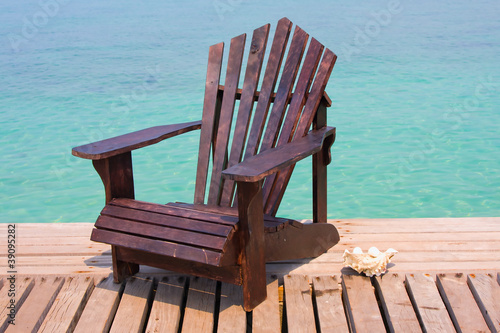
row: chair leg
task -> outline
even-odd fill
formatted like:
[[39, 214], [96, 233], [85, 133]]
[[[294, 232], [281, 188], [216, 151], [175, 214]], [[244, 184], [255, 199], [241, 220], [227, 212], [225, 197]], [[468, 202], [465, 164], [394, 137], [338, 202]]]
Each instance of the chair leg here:
[[137, 264], [127, 262], [119, 260], [117, 254], [117, 247], [112, 245], [112, 254], [113, 274], [114, 282], [119, 283], [123, 282], [126, 278], [135, 274], [139, 272], [139, 265]]
[[238, 211], [241, 229], [240, 232], [240, 243], [242, 247], [242, 279], [245, 311], [250, 311], [267, 298], [266, 279], [265, 254], [265, 245], [263, 215], [262, 181], [252, 183], [240, 182], [237, 183], [238, 189]]

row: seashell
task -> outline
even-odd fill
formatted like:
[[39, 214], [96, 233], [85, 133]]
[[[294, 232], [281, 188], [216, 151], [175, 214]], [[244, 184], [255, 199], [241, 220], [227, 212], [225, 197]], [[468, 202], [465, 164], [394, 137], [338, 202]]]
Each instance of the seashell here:
[[376, 247], [371, 247], [366, 254], [358, 247], [354, 248], [352, 254], [346, 249], [343, 255], [344, 261], [344, 266], [353, 268], [355, 270], [359, 273], [364, 273], [365, 275], [370, 277], [374, 275], [379, 276], [385, 273], [387, 269], [386, 267], [390, 260], [398, 251], [391, 248], [384, 252], [379, 251]]

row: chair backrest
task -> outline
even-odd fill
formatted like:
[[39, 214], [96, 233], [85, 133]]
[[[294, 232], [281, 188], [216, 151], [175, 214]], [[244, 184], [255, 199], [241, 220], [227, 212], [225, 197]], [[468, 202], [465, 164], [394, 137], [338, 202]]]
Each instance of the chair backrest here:
[[[223, 170], [240, 162], [245, 158], [305, 135], [309, 130], [321, 102], [325, 102], [324, 91], [337, 56], [312, 37], [306, 53], [309, 35], [296, 25], [287, 53], [287, 45], [293, 24], [285, 17], [278, 22], [259, 92], [258, 86], [270, 28], [269, 24], [254, 30], [249, 53], [242, 89], [238, 87], [245, 45], [246, 34], [235, 37], [231, 40], [224, 86], [219, 84], [222, 65], [224, 44], [220, 43], [210, 47], [205, 92], [194, 203], [203, 204], [208, 191], [207, 205], [233, 206], [235, 188], [234, 181], [225, 180], [220, 176]], [[275, 215], [292, 171], [293, 167], [284, 174], [267, 177], [263, 190], [265, 213]], [[239, 98], [239, 102], [235, 125], [232, 124], [235, 105]], [[280, 75], [280, 81], [275, 92], [276, 83]], [[286, 60], [281, 67], [286, 52]]]

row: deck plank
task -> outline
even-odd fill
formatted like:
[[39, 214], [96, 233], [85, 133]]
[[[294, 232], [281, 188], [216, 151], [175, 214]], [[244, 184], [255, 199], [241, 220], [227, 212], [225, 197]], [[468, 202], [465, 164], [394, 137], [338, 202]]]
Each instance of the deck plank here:
[[380, 312], [375, 295], [373, 286], [369, 277], [359, 276], [348, 276], [344, 275], [342, 278], [342, 284], [347, 315], [350, 323], [351, 330], [354, 332], [384, 332], [386, 331], [381, 313]]
[[339, 285], [340, 282], [337, 276], [318, 276], [313, 278], [313, 286], [318, 316], [318, 321], [321, 332], [336, 332], [341, 333], [349, 330], [342, 300], [342, 291]]
[[148, 322], [146, 333], [177, 333], [179, 328], [182, 309], [182, 303], [184, 298], [186, 279], [185, 277], [177, 277], [163, 277], [158, 283], [157, 289]]
[[456, 329], [460, 332], [488, 332], [488, 327], [479, 309], [467, 284], [466, 276], [462, 274], [439, 274], [437, 277], [437, 286]]
[[[422, 275], [423, 273], [442, 274], [453, 277], [454, 273], [472, 274], [476, 277], [490, 275], [490, 286], [497, 288], [500, 284], [500, 229], [500, 217], [486, 218], [388, 219], [328, 220], [339, 229], [341, 237], [340, 243], [318, 258], [283, 261], [266, 265], [267, 274], [276, 276], [279, 281], [268, 283], [268, 299], [251, 313], [253, 332], [262, 331], [281, 332], [280, 305], [278, 295], [278, 286], [285, 274], [307, 275], [314, 286], [314, 276], [335, 275], [339, 276], [358, 275], [352, 269], [342, 267], [342, 251], [358, 246], [365, 250], [374, 245], [383, 250], [389, 247], [396, 248], [399, 252], [389, 265], [389, 273], [382, 278], [371, 279], [374, 285], [382, 284], [377, 293], [384, 301], [388, 310], [381, 313], [390, 313], [389, 305], [396, 306], [405, 299], [388, 301], [390, 292], [405, 294], [404, 284], [391, 285], [390, 280], [383, 280], [397, 273], [401, 278], [407, 274]], [[23, 309], [35, 283], [34, 278], [66, 278], [80, 276], [93, 276], [96, 283], [111, 272], [110, 246], [89, 241], [93, 223], [17, 223], [16, 229], [19, 248], [16, 257], [17, 270], [16, 301]], [[93, 290], [77, 325], [76, 331], [99, 331], [108, 330], [114, 318], [121, 293], [120, 286], [109, 281], [110, 287], [104, 291], [98, 286]], [[187, 327], [196, 325], [185, 318], [198, 318], [188, 313], [193, 312], [200, 313], [199, 309], [184, 309], [187, 293], [174, 311], [154, 310], [162, 303], [153, 301], [148, 325], [152, 324], [157, 312], [178, 319]], [[0, 290], [0, 332], [6, 327], [7, 312], [6, 306], [10, 300], [6, 293], [8, 272], [6, 260], [0, 260], [0, 276], [5, 284]], [[152, 276], [160, 280], [165, 277], [172, 282], [177, 273], [141, 265], [140, 277]], [[479, 299], [484, 312], [488, 311], [488, 316], [495, 315], [495, 308], [487, 310], [485, 306], [492, 294], [487, 291], [478, 291], [482, 288], [471, 275], [470, 289], [476, 287], [477, 291], [474, 299]], [[322, 314], [321, 296], [313, 295], [316, 306], [316, 324], [320, 326], [326, 322], [320, 318]], [[211, 310], [207, 311], [211, 327], [207, 331], [212, 331], [218, 314], [212, 314], [215, 307], [215, 295], [212, 295]], [[443, 298], [451, 298], [452, 292], [443, 289]], [[54, 301], [53, 309], [65, 288], [63, 284], [60, 294]], [[7, 230], [6, 224], [0, 224], [0, 232]], [[6, 240], [0, 237], [0, 247], [6, 245]], [[438, 293], [436, 284], [431, 282], [434, 293]], [[370, 297], [374, 294], [371, 286], [367, 290]], [[5, 259], [6, 253], [0, 253], [0, 257]], [[156, 297], [161, 295], [159, 285]], [[25, 276], [32, 278], [24, 281]], [[387, 282], [387, 289], [382, 285]], [[167, 304], [173, 306], [172, 300]], [[24, 296], [25, 304], [21, 304]]]
[[80, 318], [75, 329], [74, 333], [97, 332], [108, 332], [116, 312], [120, 300], [120, 296], [124, 288], [124, 284], [118, 284], [113, 282], [112, 276], [109, 276], [98, 283], [94, 289]]
[[381, 306], [385, 316], [389, 332], [421, 332], [421, 328], [404, 284], [404, 276], [393, 273], [374, 278], [374, 285], [380, 300]]
[[80, 317], [90, 295], [94, 287], [94, 281], [92, 277], [85, 276], [67, 277], [61, 289], [40, 328], [38, 332], [72, 332], [74, 329]]
[[499, 284], [495, 282], [494, 276], [489, 274], [468, 274], [467, 281], [469, 286], [489, 328], [493, 332], [500, 332], [500, 288]]
[[194, 277], [190, 279], [189, 289], [182, 330], [183, 333], [197, 333], [212, 332], [214, 324], [215, 292], [216, 294], [216, 282], [208, 279]]
[[48, 278], [36, 278], [34, 286], [23, 305], [16, 314], [16, 324], [8, 326], [5, 332], [36, 332], [44, 320], [50, 308], [54, 302], [63, 284], [65, 279], [60, 277], [50, 277]]
[[245, 333], [247, 328], [247, 315], [243, 308], [243, 295], [242, 288], [243, 287], [226, 283], [222, 283], [221, 289], [219, 318], [217, 332], [236, 333], [240, 332]]
[[309, 284], [308, 277], [304, 275], [286, 275], [284, 278], [284, 287], [285, 299], [286, 313], [288, 332], [299, 332], [303, 333], [308, 332], [316, 332], [316, 327], [314, 315], [314, 311], [312, 301], [312, 295]]
[[252, 312], [252, 333], [268, 333], [281, 332], [280, 304], [279, 303], [279, 286], [277, 278], [269, 277], [267, 279], [267, 296], [266, 300], [255, 308]]
[[432, 276], [421, 274], [408, 274], [406, 277], [406, 283], [412, 303], [417, 310], [417, 315], [422, 325], [427, 332], [455, 332], [453, 324], [442, 300]]
[[109, 333], [136, 332], [138, 333], [143, 331], [150, 301], [153, 290], [153, 279], [149, 278], [132, 277], [127, 279], [124, 291]]
[[[16, 319], [10, 316], [11, 312], [9, 307], [13, 298], [15, 302], [15, 307], [18, 311], [21, 307], [33, 288], [35, 283], [35, 279], [28, 277], [22, 278], [16, 277], [16, 281], [14, 283], [15, 287], [11, 288], [10, 282], [6, 277], [4, 280], [4, 285], [0, 291], [0, 331], [3, 332], [7, 329], [10, 320], [14, 319], [14, 324], [16, 323]], [[12, 297], [12, 292], [13, 288], [15, 291], [15, 298]], [[15, 317], [15, 312], [11, 314]]]

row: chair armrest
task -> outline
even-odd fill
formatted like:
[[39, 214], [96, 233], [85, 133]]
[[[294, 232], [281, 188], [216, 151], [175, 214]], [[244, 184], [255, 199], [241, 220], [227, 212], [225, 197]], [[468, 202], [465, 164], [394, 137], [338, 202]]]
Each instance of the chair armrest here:
[[87, 159], [97, 160], [117, 155], [157, 143], [165, 139], [194, 130], [201, 128], [201, 120], [193, 122], [153, 127], [100, 141], [76, 147], [72, 149], [72, 154], [75, 156]]
[[271, 174], [281, 169], [289, 166], [309, 156], [318, 152], [323, 149], [323, 144], [328, 137], [333, 137], [328, 142], [328, 150], [335, 139], [335, 127], [324, 127], [317, 130], [313, 130], [303, 137], [281, 146], [267, 150], [254, 156], [248, 158], [240, 163], [225, 170], [222, 173], [225, 178], [236, 181], [251, 182], [256, 182]]

